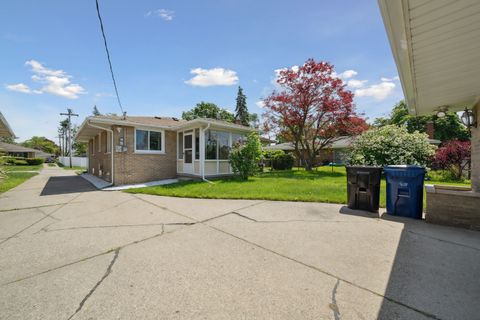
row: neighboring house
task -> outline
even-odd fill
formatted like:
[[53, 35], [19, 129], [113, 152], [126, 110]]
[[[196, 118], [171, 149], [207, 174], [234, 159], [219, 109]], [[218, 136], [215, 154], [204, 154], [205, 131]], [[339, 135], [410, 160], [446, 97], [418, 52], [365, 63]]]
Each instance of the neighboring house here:
[[94, 116], [86, 118], [80, 127], [75, 139], [80, 142], [88, 142], [89, 173], [117, 185], [129, 184], [173, 178], [180, 176], [188, 176], [205, 178], [233, 174], [228, 160], [230, 149], [235, 142], [243, 140], [248, 133], [255, 130], [251, 128], [214, 119], [196, 119], [188, 121], [167, 117], [125, 116]]
[[45, 159], [52, 156], [51, 154], [48, 154], [40, 150], [24, 147], [19, 145], [4, 143], [5, 142], [0, 142], [0, 150], [1, 150], [8, 156], [16, 157], [31, 158], [41, 158]]
[[[353, 140], [353, 137], [340, 137], [340, 138], [331, 143], [328, 147], [325, 148], [320, 151], [316, 158], [315, 165], [321, 165], [327, 162], [332, 162], [342, 164], [345, 162], [345, 158]], [[293, 143], [282, 143], [280, 144], [267, 146], [262, 148], [266, 151], [282, 150], [287, 153], [291, 153], [297, 158], [294, 152], [295, 149]], [[296, 159], [296, 165], [302, 165], [300, 159]]]
[[15, 138], [15, 135], [9, 124], [1, 112], [0, 113], [0, 137], [6, 137]]
[[[338, 164], [344, 164], [347, 156], [350, 150], [352, 144], [354, 140], [354, 137], [349, 137], [345, 136], [339, 138], [333, 142], [327, 147], [320, 151], [316, 158], [315, 165], [321, 165], [328, 162], [328, 163], [332, 162]], [[272, 145], [263, 147], [263, 150], [268, 151], [278, 150], [282, 150], [287, 153], [291, 153], [297, 158], [294, 152], [295, 149], [293, 143], [282, 143], [280, 144]], [[428, 140], [430, 144], [439, 145], [441, 141], [429, 138]], [[296, 159], [295, 165], [302, 165], [300, 159]]]

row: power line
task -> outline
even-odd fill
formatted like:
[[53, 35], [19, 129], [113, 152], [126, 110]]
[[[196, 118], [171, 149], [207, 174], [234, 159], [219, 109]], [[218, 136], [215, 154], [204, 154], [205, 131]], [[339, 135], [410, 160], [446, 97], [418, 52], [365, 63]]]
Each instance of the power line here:
[[102, 19], [100, 12], [98, 0], [96, 0], [96, 8], [99, 21], [103, 38], [108, 61], [112, 79], [113, 81], [115, 91], [119, 106], [121, 110], [122, 114], [124, 114], [124, 112], [120, 99], [117, 87], [116, 81], [114, 75], [110, 56], [106, 38]]

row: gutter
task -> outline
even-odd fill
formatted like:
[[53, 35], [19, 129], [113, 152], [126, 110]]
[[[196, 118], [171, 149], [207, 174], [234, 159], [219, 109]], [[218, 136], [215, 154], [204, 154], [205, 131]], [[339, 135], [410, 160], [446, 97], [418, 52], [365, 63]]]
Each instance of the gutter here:
[[112, 186], [114, 183], [114, 148], [113, 150], [114, 145], [113, 130], [98, 126], [94, 125], [89, 122], [87, 122], [87, 125], [91, 126], [91, 127], [107, 131], [111, 133], [111, 182], [109, 186]]

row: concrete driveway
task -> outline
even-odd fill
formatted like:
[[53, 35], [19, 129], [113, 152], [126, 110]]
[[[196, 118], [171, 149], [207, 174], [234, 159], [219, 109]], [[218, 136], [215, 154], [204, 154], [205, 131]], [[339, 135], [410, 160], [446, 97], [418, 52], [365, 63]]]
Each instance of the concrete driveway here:
[[0, 196], [0, 319], [464, 319], [480, 319], [480, 232], [430, 225], [420, 221], [387, 218], [348, 210], [340, 205], [286, 202], [182, 199], [97, 191], [81, 178], [59, 168], [46, 168], [42, 173], [16, 188]]

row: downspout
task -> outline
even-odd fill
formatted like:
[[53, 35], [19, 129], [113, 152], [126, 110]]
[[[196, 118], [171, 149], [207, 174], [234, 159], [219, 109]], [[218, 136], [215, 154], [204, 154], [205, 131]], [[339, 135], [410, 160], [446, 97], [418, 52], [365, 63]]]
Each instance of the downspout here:
[[109, 186], [112, 186], [114, 183], [114, 152], [113, 148], [114, 144], [113, 145], [114, 139], [114, 137], [113, 130], [98, 126], [94, 125], [89, 122], [88, 121], [88, 125], [94, 128], [95, 128], [107, 131], [111, 133], [111, 182]]
[[203, 156], [201, 160], [202, 164], [202, 168], [201, 166], [202, 172], [202, 180], [209, 183], [213, 183], [205, 178], [205, 132], [210, 128], [211, 124], [212, 123], [208, 123], [207, 127], [203, 129], [202, 129], [201, 133], [202, 131], [204, 145], [203, 146], [203, 153], [201, 150], [201, 153]]

